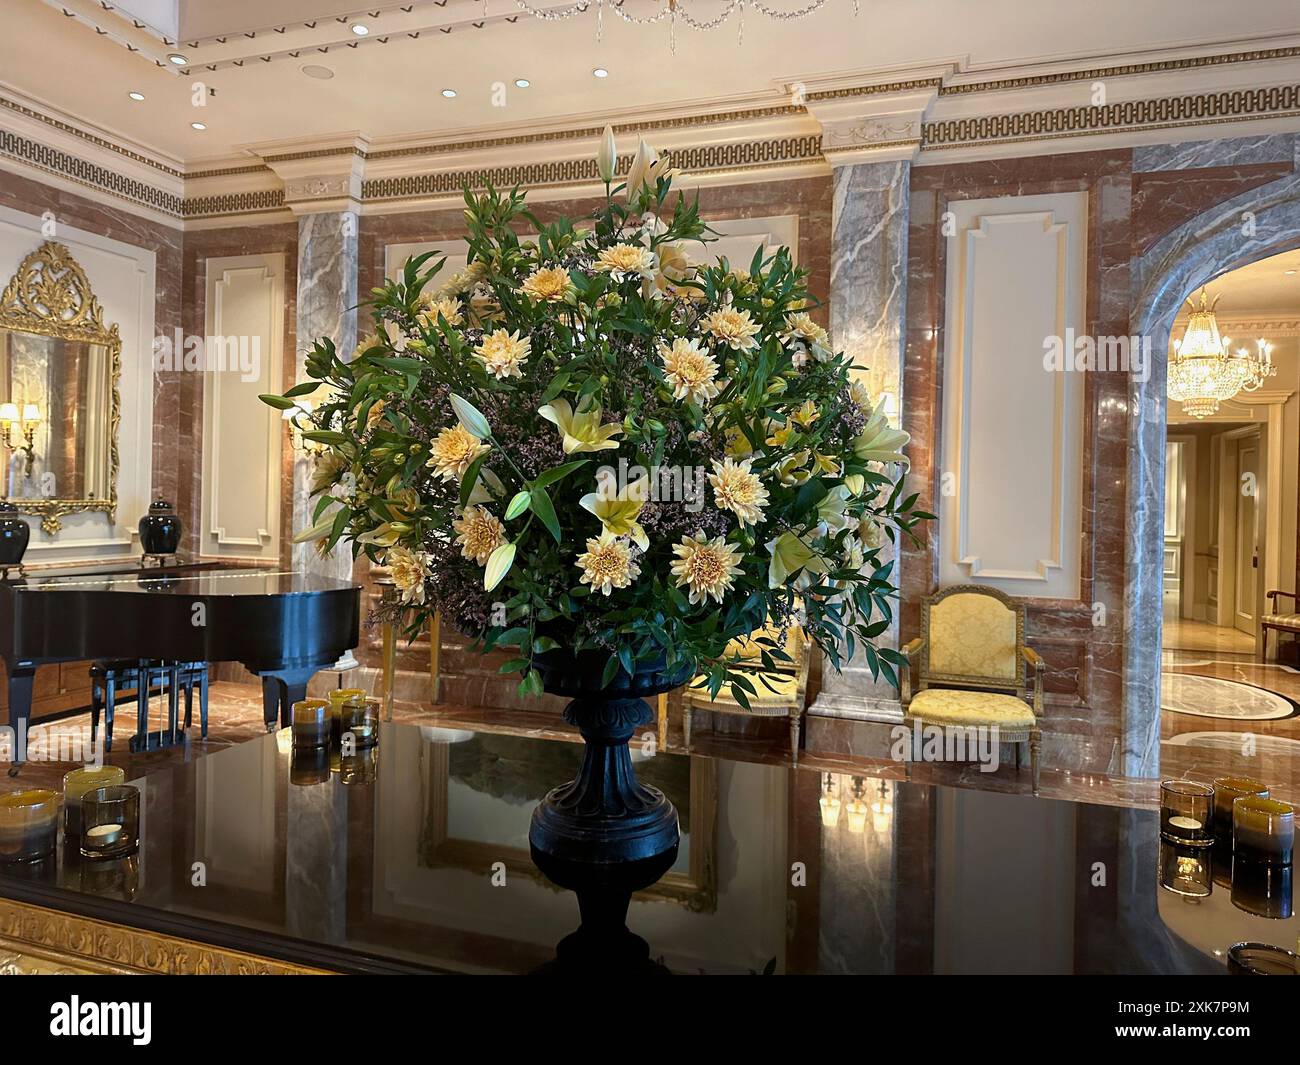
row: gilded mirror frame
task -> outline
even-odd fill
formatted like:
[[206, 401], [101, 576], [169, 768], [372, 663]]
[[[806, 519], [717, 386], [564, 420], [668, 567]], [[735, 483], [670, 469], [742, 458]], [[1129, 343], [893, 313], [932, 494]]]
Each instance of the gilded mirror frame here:
[[110, 359], [109, 462], [107, 499], [9, 499], [21, 513], [39, 516], [42, 530], [50, 536], [58, 535], [64, 515], [83, 512], [106, 512], [111, 526], [116, 520], [119, 461], [118, 437], [121, 415], [120, 382], [122, 368], [121, 341], [117, 323], [105, 326], [102, 309], [83, 270], [64, 245], [48, 240], [25, 258], [0, 297], [0, 329], [102, 346]]

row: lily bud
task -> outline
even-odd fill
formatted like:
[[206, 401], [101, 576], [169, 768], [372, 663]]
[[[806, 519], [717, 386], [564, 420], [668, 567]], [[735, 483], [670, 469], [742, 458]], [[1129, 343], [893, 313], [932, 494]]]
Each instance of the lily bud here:
[[626, 194], [629, 200], [634, 199], [640, 191], [646, 181], [651, 169], [657, 161], [657, 155], [644, 139], [640, 137], [637, 151], [627, 178]]
[[597, 151], [596, 160], [598, 173], [602, 181], [608, 183], [612, 181], [615, 173], [617, 156], [614, 136], [612, 126], [606, 125]]

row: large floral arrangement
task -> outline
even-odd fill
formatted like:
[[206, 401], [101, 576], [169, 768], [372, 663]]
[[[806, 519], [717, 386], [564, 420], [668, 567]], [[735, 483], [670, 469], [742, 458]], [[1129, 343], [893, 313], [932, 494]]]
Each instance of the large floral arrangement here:
[[[613, 135], [607, 130], [597, 157], [606, 199], [587, 223], [539, 222], [519, 191], [466, 194], [467, 268], [444, 279], [434, 254], [411, 258], [400, 277], [373, 291], [374, 332], [345, 360], [328, 339], [317, 341], [306, 362], [307, 382], [265, 401], [296, 412], [300, 429], [321, 449], [314, 472], [315, 525], [298, 536], [331, 551], [341, 539], [389, 569], [400, 595], [393, 608], [413, 635], [434, 612], [487, 647], [517, 649], [502, 671], [520, 671], [522, 692], [541, 693], [537, 655], [559, 648], [607, 653], [606, 680], [653, 662], [702, 674], [714, 696], [726, 682], [742, 705], [754, 691], [752, 674], [736, 671], [736, 642], [797, 623], [835, 667], [858, 647], [872, 669], [892, 677], [898, 654], [870, 642], [889, 626], [894, 585], [880, 546], [925, 517], [902, 492], [905, 433], [892, 429], [811, 313], [815, 306], [787, 248], [742, 264], [704, 261], [711, 233], [692, 202], [670, 192], [675, 172], [642, 141], [625, 182], [615, 184]], [[787, 657], [781, 637], [754, 637], [768, 669]]]

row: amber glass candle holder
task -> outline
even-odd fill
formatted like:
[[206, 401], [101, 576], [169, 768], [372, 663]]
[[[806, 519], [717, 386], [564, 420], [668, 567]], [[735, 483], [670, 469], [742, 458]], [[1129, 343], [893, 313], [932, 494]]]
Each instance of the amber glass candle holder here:
[[331, 739], [331, 708], [328, 700], [314, 699], [307, 699], [293, 703], [292, 711], [292, 741], [295, 750], [306, 750], [329, 747]]
[[1235, 777], [1223, 777], [1214, 779], [1213, 823], [1216, 840], [1231, 842], [1233, 822], [1233, 804], [1237, 798], [1250, 797], [1268, 798], [1270, 793], [1267, 785], [1253, 778]]
[[114, 785], [87, 792], [82, 798], [81, 856], [94, 860], [118, 858], [137, 852], [139, 842], [139, 788], [129, 785]]
[[377, 778], [377, 749], [373, 747], [359, 751], [352, 755], [341, 756], [339, 770], [341, 783], [346, 786], [372, 784]]
[[331, 719], [331, 738], [333, 743], [339, 743], [342, 731], [341, 724], [341, 715], [343, 706], [358, 705], [364, 705], [366, 694], [365, 690], [352, 688], [342, 688], [328, 691]]
[[1161, 888], [1185, 897], [1197, 898], [1209, 896], [1213, 889], [1213, 868], [1212, 849], [1199, 846], [1190, 846], [1161, 840], [1159, 847], [1159, 881]]
[[342, 706], [340, 715], [341, 745], [346, 745], [350, 743], [352, 751], [367, 749], [377, 744], [380, 709], [379, 700], [367, 700], [357, 703], [347, 703]]
[[1290, 918], [1293, 912], [1293, 889], [1292, 866], [1245, 861], [1235, 857], [1232, 864], [1231, 901], [1236, 908], [1259, 917], [1283, 920]]
[[98, 766], [86, 766], [71, 771], [63, 776], [64, 816], [65, 839], [79, 839], [81, 828], [81, 800], [85, 793], [101, 787], [124, 784], [125, 774], [123, 768], [117, 766], [102, 765]]
[[1163, 837], [1170, 842], [1193, 846], [1207, 846], [1213, 843], [1213, 831], [1211, 823], [1213, 788], [1202, 783], [1186, 780], [1168, 780], [1161, 783], [1161, 809], [1160, 830]]
[[1250, 862], [1289, 865], [1292, 861], [1294, 842], [1294, 806], [1269, 798], [1245, 797], [1236, 799], [1233, 806], [1233, 834], [1234, 856]]
[[30, 789], [0, 796], [0, 862], [34, 862], [53, 855], [56, 848], [59, 813], [61, 798], [57, 792], [45, 789]]
[[290, 784], [297, 786], [310, 786], [327, 782], [330, 776], [330, 767], [331, 757], [328, 744], [322, 747], [304, 748], [295, 747], [291, 754], [290, 769]]

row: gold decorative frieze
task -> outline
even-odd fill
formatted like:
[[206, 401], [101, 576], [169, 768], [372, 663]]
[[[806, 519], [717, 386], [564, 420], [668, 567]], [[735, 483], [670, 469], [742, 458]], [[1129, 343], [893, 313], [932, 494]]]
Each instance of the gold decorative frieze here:
[[299, 975], [326, 974], [326, 970], [265, 958], [0, 898], [0, 973], [29, 974], [57, 972], [83, 974], [247, 975]]
[[1083, 106], [928, 122], [923, 126], [923, 150], [1023, 140], [1052, 139], [1067, 136], [1187, 126], [1257, 117], [1289, 117], [1300, 113], [1300, 85], [1238, 90], [1119, 102], [1101, 106]]

